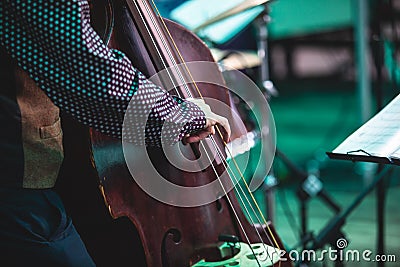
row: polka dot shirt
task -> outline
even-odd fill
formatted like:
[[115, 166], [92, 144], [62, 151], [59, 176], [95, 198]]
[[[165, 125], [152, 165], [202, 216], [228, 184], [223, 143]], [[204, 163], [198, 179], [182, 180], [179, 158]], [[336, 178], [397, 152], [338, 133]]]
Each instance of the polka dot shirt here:
[[[128, 58], [120, 51], [108, 48], [90, 25], [90, 9], [87, 1], [81, 0], [1, 0], [0, 5], [0, 44], [35, 81], [38, 85], [57, 106], [83, 123], [105, 134], [119, 138], [123, 135], [125, 140], [138, 144], [157, 146], [161, 145], [161, 140], [171, 143], [178, 141], [186, 134], [195, 132], [205, 127], [206, 120], [203, 112], [193, 103], [172, 96], [148, 80], [144, 75], [134, 68]], [[125, 114], [128, 114], [124, 122], [130, 128], [122, 130]], [[127, 112], [128, 105], [132, 112]]]

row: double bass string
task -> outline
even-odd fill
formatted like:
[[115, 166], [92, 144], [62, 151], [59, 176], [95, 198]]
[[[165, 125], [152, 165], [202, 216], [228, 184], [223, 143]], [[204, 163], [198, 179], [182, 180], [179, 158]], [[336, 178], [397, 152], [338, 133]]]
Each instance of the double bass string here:
[[[262, 220], [266, 226], [273, 240], [273, 242], [269, 239], [269, 236], [265, 233], [268, 238], [270, 242], [275, 244], [279, 250], [280, 249], [279, 245], [272, 231], [267, 223], [265, 218], [247, 183], [240, 169], [229, 148], [226, 147], [227, 152], [229, 153], [235, 166], [241, 177], [249, 194], [251, 197], [255, 205], [262, 218]], [[203, 97], [190, 71], [187, 66], [185, 61], [182, 56], [176, 44], [164, 21], [158, 9], [153, 0], [151, 0], [156, 10], [164, 27], [170, 38], [177, 52], [181, 59], [182, 63], [185, 67], [187, 72], [190, 76], [193, 83], [199, 95], [203, 100]], [[261, 223], [257, 214], [254, 210], [248, 199], [246, 195], [245, 196], [247, 201], [252, 209], [254, 214], [260, 222]], [[221, 151], [219, 151], [219, 147], [215, 144], [215, 140], [211, 137], [215, 148], [221, 153]], [[218, 126], [217, 125], [217, 131], [223, 141], [222, 134]], [[219, 155], [223, 163], [226, 160], [220, 155]], [[232, 174], [238, 182], [238, 180], [231, 170]], [[239, 186], [243, 193], [243, 190], [239, 183]], [[230, 170], [229, 164], [225, 163]], [[224, 145], [227, 146], [227, 144], [224, 140]], [[265, 232], [265, 228], [264, 231]]]
[[[263, 225], [254, 208], [251, 204], [247, 196], [244, 191], [243, 187], [240, 185], [239, 180], [234, 173], [231, 167], [226, 161], [222, 160], [225, 168], [230, 170], [231, 174], [235, 179], [235, 181], [250, 207], [253, 213], [256, 217], [258, 222], [261, 226]], [[234, 188], [246, 212], [249, 217], [254, 228], [262, 244], [265, 245], [263, 240], [260, 235], [259, 231], [256, 227], [254, 222], [251, 217], [251, 214], [248, 209], [239, 191], [235, 186]], [[235, 165], [241, 176], [253, 200], [256, 204], [261, 215], [262, 215], [258, 205], [245, 180], [235, 160]], [[223, 159], [222, 153], [220, 149], [213, 138], [210, 138], [220, 158]], [[273, 243], [270, 237], [262, 226], [262, 230], [272, 245]], [[264, 250], [266, 253], [267, 257], [271, 257], [271, 263], [273, 260], [264, 246]], [[277, 243], [272, 232], [268, 226], [274, 242]], [[227, 150], [230, 155], [233, 159], [231, 152], [227, 148]], [[274, 248], [276, 254], [277, 253], [276, 248]], [[228, 145], [224, 142], [225, 146]], [[221, 137], [223, 135], [220, 133]], [[279, 245], [277, 245], [279, 250]], [[216, 129], [219, 131], [219, 128]]]
[[[222, 155], [222, 154], [219, 148], [216, 144], [214, 139], [211, 136], [211, 139], [213, 142], [214, 147], [219, 155], [220, 158], [225, 167], [230, 169], [233, 176], [235, 176], [235, 181], [239, 181], [234, 174], [231, 168], [227, 163]], [[169, 36], [173, 43], [176, 49], [176, 50], [181, 58], [182, 62], [185, 62], [180, 53], [172, 37], [161, 16], [160, 17], [160, 18], [166, 31], [168, 32]], [[187, 72], [190, 76], [192, 83], [195, 85], [198, 92], [201, 98], [203, 98], [198, 88], [196, 83], [193, 78], [189, 69], [188, 69], [186, 64], [184, 63]], [[185, 81], [184, 83], [182, 75], [180, 75], [182, 83], [187, 91], [188, 95], [192, 98], [191, 93], [187, 87]], [[159, 16], [160, 14], [153, 0], [153, 4], [158, 14]], [[174, 58], [172, 56], [171, 58], [175, 63], [174, 67], [175, 66], [177, 65]], [[165, 45], [166, 43], [161, 35], [160, 36], [160, 37]], [[244, 190], [242, 188], [239, 183], [239, 187], [240, 187], [243, 194], [244, 194]], [[258, 219], [258, 217], [251, 204], [250, 207], [252, 207], [253, 211], [257, 217]], [[248, 202], [250, 205], [250, 201], [248, 199], [246, 195], [245, 196]], [[251, 219], [250, 214], [247, 210], [247, 213]], [[203, 143], [202, 145], [207, 154], [207, 152], [204, 147]], [[239, 197], [241, 197], [239, 193], [241, 192], [238, 192]], [[150, 8], [147, 5], [146, 8]], [[209, 161], [211, 162], [211, 160], [209, 157]], [[242, 199], [242, 203], [244, 204], [244, 202]], [[261, 224], [261, 222], [259, 219], [259, 223]], [[178, 90], [176, 92], [179, 94]], [[247, 209], [245, 205], [243, 206]], [[166, 49], [168, 49], [169, 50], [167, 46]], [[180, 73], [180, 71], [177, 72]], [[222, 139], [222, 134], [221, 137]]]
[[[260, 262], [259, 264], [258, 258], [253, 249], [251, 243], [243, 226], [230, 199], [228, 195], [226, 190], [223, 185], [209, 155], [207, 151], [204, 147], [203, 142], [201, 144], [212, 167], [213, 171], [218, 179], [219, 182], [225, 194], [235, 216], [235, 217], [239, 224], [244, 234], [250, 248], [256, 260], [258, 265], [261, 267]], [[162, 61], [162, 63], [169, 76], [171, 81], [173, 84], [177, 94], [180, 95], [179, 91], [176, 88], [174, 81], [171, 76], [167, 67], [164, 60], [163, 60], [158, 48], [150, 31], [138, 7], [136, 2], [134, 2], [138, 12], [141, 17], [142, 21], [146, 28], [149, 34], [158, 54]], [[151, 17], [151, 12], [149, 11], [149, 7], [145, 4], [149, 17], [153, 20], [153, 24], [156, 28], [160, 38], [165, 46], [169, 51], [168, 46], [165, 45], [166, 43], [158, 28], [156, 23], [154, 22], [154, 18]], [[191, 96], [191, 92], [184, 81], [180, 74], [180, 78], [186, 90], [188, 95]], [[174, 58], [169, 54], [172, 52], [168, 51], [168, 53], [171, 57], [171, 59], [174, 63], [174, 67], [177, 65]], [[224, 161], [223, 157], [221, 160]], [[165, 25], [163, 21], [164, 27]], [[180, 71], [177, 72], [180, 73]], [[168, 32], [170, 35], [169, 31]], [[257, 229], [256, 230], [258, 233]], [[261, 241], [262, 243], [262, 238]]]
[[[235, 185], [234, 188], [247, 214], [251, 221], [252, 225], [256, 232], [261, 242], [264, 246], [264, 250], [267, 256], [271, 258], [272, 263], [273, 259], [265, 248], [265, 244], [252, 218], [251, 219], [251, 214], [246, 205], [238, 189], [237, 189]], [[221, 162], [223, 163], [225, 168], [230, 170], [231, 174], [235, 179], [235, 181], [246, 200], [249, 205], [250, 206], [253, 213], [256, 217], [258, 222], [261, 226], [263, 225], [260, 220], [243, 189], [239, 182], [239, 180], [236, 176], [227, 162], [223, 161]], [[222, 154], [214, 139], [212, 139], [212, 143], [213, 142], [219, 157], [222, 158], [224, 157], [220, 154]], [[267, 237], [270, 243], [272, 244], [270, 237], [269, 237], [264, 228], [262, 228], [262, 230]]]
[[[228, 195], [226, 190], [223, 185], [215, 168], [212, 163], [212, 161], [206, 149], [205, 148], [203, 143], [200, 144], [203, 148], [217, 178], [227, 198], [228, 202], [230, 205], [240, 226], [251, 249], [258, 263], [258, 259], [255, 254], [252, 247], [251, 248], [251, 243], [243, 226], [238, 216]], [[184, 80], [179, 70], [179, 68], [177, 72], [178, 72], [182, 83], [185, 87], [185, 89], [188, 95], [191, 96], [191, 93]], [[167, 45], [166, 47], [166, 42], [161, 34], [159, 34], [159, 36], [169, 53], [167, 54], [171, 55], [171, 52], [169, 50]], [[165, 25], [163, 20], [162, 22], [166, 30], [167, 30], [169, 35], [171, 39], [173, 39], [170, 34], [167, 27]], [[225, 163], [224, 158], [220, 156], [221, 160], [224, 164], [225, 167], [230, 166]], [[177, 65], [174, 58], [171, 56], [171, 59], [174, 63], [175, 68]], [[264, 244], [262, 239], [256, 228], [257, 235], [259, 236], [261, 242]], [[163, 60], [164, 67], [167, 71], [168, 69], [165, 65], [164, 61]], [[149, 15], [152, 13], [148, 11], [149, 7], [147, 6], [146, 6]], [[153, 21], [155, 27], [157, 25], [151, 17], [151, 16], [150, 17]], [[194, 83], [193, 78], [189, 71], [189, 73], [191, 78]], [[175, 88], [177, 94], [180, 95], [179, 90], [178, 92]], [[214, 145], [217, 151], [218, 147]], [[157, 28], [157, 32], [159, 33], [159, 29], [156, 27]], [[145, 29], [148, 29], [147, 25]], [[244, 203], [243, 199], [241, 203]], [[188, 67], [185, 64], [186, 68]], [[250, 214], [248, 211], [247, 209], [248, 214]], [[153, 40], [153, 44], [155, 45]], [[174, 42], [175, 48], [176, 46]], [[240, 196], [239, 191], [238, 194]], [[246, 207], [245, 205], [242, 206]], [[157, 51], [159, 51], [158, 48]], [[178, 52], [180, 55], [179, 51]]]
[[[218, 152], [218, 154], [224, 164], [224, 166], [228, 169], [233, 173], [231, 168], [230, 167], [225, 161], [224, 157], [222, 156], [218, 146], [216, 146], [215, 140], [211, 137], [214, 146]], [[160, 53], [149, 30], [148, 29], [147, 25], [144, 20], [142, 15], [139, 11], [139, 13], [149, 34], [152, 39], [153, 44], [154, 44], [158, 54], [160, 54]], [[219, 176], [217, 172], [212, 164], [212, 162], [206, 150], [205, 150], [214, 171], [220, 182], [222, 187], [223, 187], [223, 186], [219, 178]], [[157, 31], [160, 36], [160, 38], [164, 43], [165, 45], [165, 41], [159, 31], [160, 31], [157, 27], [157, 25], [153, 20], [154, 26], [156, 26]], [[187, 90], [188, 95], [191, 95], [189, 90], [184, 82], [185, 86], [185, 90]], [[173, 57], [172, 56], [170, 51], [168, 51], [168, 53], [172, 60], [175, 61]], [[199, 94], [202, 98], [201, 94], [197, 87], [196, 83], [193, 81]], [[234, 210], [233, 206], [229, 199], [228, 195], [226, 195], [228, 199], [233, 210]], [[163, 65], [166, 66], [166, 65], [161, 56], [160, 57]], [[168, 71], [168, 75], [169, 75], [172, 82], [174, 83], [174, 81], [171, 76], [169, 72]], [[256, 202], [255, 203], [256, 205], [261, 215], [263, 215], [262, 214]], [[244, 180], [244, 178], [239, 168], [238, 170], [241, 175], [243, 180]], [[250, 202], [247, 197], [245, 194], [245, 196], [247, 201], [250, 205]], [[237, 215], [236, 216], [236, 217], [240, 225], [241, 225], [240, 221]], [[246, 236], [247, 240], [248, 238], [242, 226], [241, 226], [243, 231]], [[274, 241], [278, 247], [279, 249], [279, 246], [274, 237]], [[217, 128], [219, 133], [222, 138], [222, 135], [218, 127]], [[253, 199], [254, 202], [255, 200], [250, 191], [249, 188], [248, 189]], [[181, 80], [183, 79], [182, 75], [179, 75]], [[244, 203], [243, 199], [240, 197], [240, 198], [243, 204]], [[239, 181], [238, 180], [235, 175], [233, 175], [237, 181]], [[254, 213], [256, 214], [251, 204], [250, 206], [252, 207]], [[249, 212], [246, 207], [246, 209], [248, 214], [249, 214]], [[168, 30], [166, 27], [166, 29], [168, 32], [168, 34], [170, 34]], [[242, 192], [244, 191], [240, 185]], [[268, 228], [269, 228], [268, 224], [265, 223]], [[256, 230], [259, 236], [259, 234], [257, 228]], [[235, 164], [237, 169], [238, 168], [237, 164]], [[181, 57], [178, 49], [177, 51]], [[273, 236], [272, 232], [270, 231], [271, 235]], [[149, 18], [153, 19], [150, 15]], [[164, 21], [162, 21], [164, 25], [165, 27]], [[259, 221], [259, 217], [257, 215], [257, 217]], [[172, 41], [173, 43], [173, 39], [171, 37]], [[223, 190], [226, 191], [224, 187]], [[238, 193], [239, 197], [240, 195], [238, 191]], [[262, 216], [264, 220], [266, 219]], [[190, 77], [191, 75], [189, 71]], [[246, 186], [247, 188], [247, 184], [246, 182]], [[178, 73], [180, 74], [179, 70]], [[203, 143], [202, 146], [204, 147]], [[148, 6], [145, 7], [148, 8]], [[224, 193], [227, 194], [227, 192]], [[147, 13], [150, 14], [152, 13]], [[253, 224], [254, 226], [254, 221]], [[269, 239], [268, 235], [267, 236]]]
[[[250, 241], [244, 228], [237, 214], [236, 210], [235, 210], [226, 190], [223, 185], [212, 162], [211, 158], [210, 158], [208, 153], [206, 152], [207, 157], [211, 163], [210, 165], [211, 165], [215, 173], [227, 199], [229, 204], [231, 207], [233, 212], [234, 212], [236, 219], [238, 222], [245, 236], [247, 242], [256, 260], [258, 265], [261, 267], [260, 262], [259, 264], [259, 259], [255, 253]], [[255, 228], [256, 231], [259, 238], [262, 243], [262, 244], [265, 245], [259, 233], [257, 229]], [[204, 146], [202, 142], [201, 144], [204, 150]], [[269, 258], [268, 252], [266, 252], [266, 254]], [[243, 201], [241, 198], [240, 196], [241, 201]], [[246, 210], [248, 212], [247, 207]], [[264, 247], [264, 251], [265, 250], [265, 246]]]
[[[262, 218], [272, 237], [274, 242], [272, 242], [268, 234], [266, 233], [264, 227], [263, 230], [265, 234], [271, 243], [275, 243], [279, 250], [279, 245], [275, 238], [260, 209], [252, 193], [249, 188], [247, 183], [244, 178], [242, 173], [235, 160], [233, 157], [231, 157], [234, 163], [236, 168], [240, 174], [241, 177], [244, 182], [246, 187]], [[192, 81], [196, 88], [201, 98], [203, 98], [199, 89], [198, 89], [197, 85], [192, 76], [180, 52], [175, 43], [158, 10], [153, 0], [153, 4], [162, 22], [165, 29], [169, 35], [170, 38], [185, 67], [186, 67], [187, 72], [190, 76]], [[236, 181], [238, 181], [231, 168], [225, 161], [224, 157], [220, 154], [222, 154], [215, 142], [212, 136], [211, 139], [215, 148], [218, 152], [219, 156], [227, 169], [230, 169], [231, 173], [235, 177]], [[239, 187], [244, 195], [259, 223], [261, 224], [260, 220], [258, 216], [250, 202], [245, 194], [243, 189], [239, 183]], [[239, 197], [244, 205], [244, 200], [240, 197], [240, 192], [236, 189]], [[218, 132], [222, 139], [222, 134], [217, 126]], [[263, 244], [265, 244], [259, 235], [257, 228], [256, 231]], [[247, 215], [250, 214], [246, 207]], [[232, 155], [228, 148], [228, 153]], [[175, 61], [174, 57], [170, 58]], [[251, 216], [248, 217], [252, 220]], [[225, 140], [224, 142], [225, 146], [226, 144]], [[188, 93], [190, 96], [190, 91]], [[203, 148], [205, 146], [202, 144]], [[254, 226], [254, 222], [252, 221], [252, 222]], [[247, 207], [245, 205], [242, 206]], [[218, 178], [218, 174], [217, 175]]]
[[[269, 240], [271, 244], [275, 243], [279, 250], [280, 249], [274, 236], [269, 226], [266, 222], [259, 207], [244, 178], [243, 175], [238, 167], [236, 162], [234, 158], [232, 157], [236, 167], [242, 178], [245, 183], [245, 185], [253, 200], [256, 206], [264, 221], [264, 223], [268, 229], [272, 237], [274, 242], [272, 242], [268, 234], [266, 233], [264, 228], [262, 228], [265, 234]], [[159, 15], [161, 20], [173, 43], [188, 73], [191, 77], [191, 79], [195, 86], [201, 98], [203, 98], [197, 86], [197, 85], [192, 76], [174, 41], [159, 12], [153, 0], [153, 4]], [[221, 159], [224, 164], [225, 168], [229, 169], [237, 182], [240, 180], [237, 179], [229, 165], [226, 163], [224, 157], [220, 154], [222, 154], [215, 142], [215, 140], [211, 137], [214, 147], [218, 153]], [[258, 231], [253, 222], [249, 212], [241, 196], [239, 190], [235, 189], [246, 211], [249, 216], [256, 231], [261, 241], [264, 245], [264, 243]], [[246, 199], [252, 209], [253, 213], [256, 217], [261, 226], [262, 225], [258, 216], [243, 190], [243, 189], [239, 183], [239, 187]], [[222, 139], [222, 135], [218, 127], [217, 128]], [[232, 153], [227, 149], [230, 154]], [[205, 146], [202, 144], [203, 148]], [[190, 96], [190, 91], [189, 94]], [[210, 160], [211, 163], [211, 159]]]
[[[250, 196], [255, 204], [258, 211], [258, 212], [262, 218], [262, 220], [266, 226], [269, 232], [269, 233], [273, 240], [273, 242], [272, 243], [270, 239], [268, 234], [267, 236], [267, 233], [265, 233], [268, 238], [271, 243], [271, 244], [275, 244], [280, 251], [280, 249], [279, 245], [271, 229], [267, 223], [265, 218], [261, 211], [259, 206], [257, 202], [254, 197], [254, 194], [251, 192], [246, 180], [244, 178], [242, 173], [240, 173], [241, 176], [246, 188], [247, 188], [248, 191]], [[235, 160], [233, 160], [233, 162], [237, 170], [240, 172], [239, 166]], [[257, 214], [254, 210], [252, 206], [251, 206], [255, 215], [259, 221], [259, 218]], [[227, 150], [230, 155], [232, 159], [233, 157], [233, 156], [229, 149], [227, 149]], [[220, 130], [221, 129], [217, 128], [217, 131], [220, 132]], [[225, 146], [227, 146], [226, 142], [224, 141]], [[265, 232], [265, 229], [263, 229], [264, 231]]]
[[[136, 2], [134, 0], [134, 3], [141, 18], [143, 23], [145, 26], [152, 40], [154, 46], [159, 56], [162, 61], [162, 63], [170, 78], [172, 83], [174, 84], [175, 88], [177, 88], [171, 75], [163, 59], [151, 33], [138, 7]], [[243, 233], [244, 233], [249, 244], [250, 246], [250, 242], [245, 230], [241, 223], [231, 202], [228, 196], [227, 197], [229, 203], [230, 203], [231, 207], [235, 214], [236, 218], [242, 229]], [[159, 36], [162, 40], [165, 45], [166, 43], [161, 34], [160, 35], [160, 31], [157, 27], [157, 25], [154, 20], [155, 19], [150, 16], [149, 17], [153, 20], [153, 25], [156, 26]], [[207, 157], [208, 157], [216, 177], [220, 178], [217, 172], [212, 164], [211, 160], [207, 152], [206, 153]], [[187, 87], [186, 83], [183, 83], [187, 91], [188, 95], [191, 95], [190, 91]], [[149, 16], [152, 13], [149, 11], [149, 7], [146, 5], [146, 8]], [[226, 196], [227, 193], [225, 189], [221, 183], [221, 186], [223, 189]], [[176, 90], [177, 94], [180, 95], [179, 91]], [[170, 58], [174, 61], [175, 61], [174, 57]], [[220, 184], [221, 182], [219, 178], [218, 180]], [[180, 75], [181, 79], [183, 79], [182, 75], [181, 77]], [[254, 252], [253, 250], [253, 254], [256, 256]], [[170, 52], [169, 50], [169, 55], [171, 55]], [[144, 1], [143, 3], [147, 4]], [[176, 62], [175, 65], [173, 66], [176, 66]], [[168, 48], [167, 45], [166, 48]], [[178, 73], [180, 73], [179, 70]]]
[[[155, 48], [164, 68], [168, 75], [170, 80], [175, 88], [177, 87], [173, 78], [169, 70], [170, 69], [165, 66], [167, 66], [162, 56], [161, 57], [161, 53], [155, 42], [150, 30], [149, 29], [141, 12], [140, 13], [140, 9], [138, 6], [136, 1], [134, 0], [133, 0], [133, 4], [134, 3], [143, 23], [143, 24], [146, 28], [147, 32], [148, 32], [154, 47]], [[155, 26], [156, 24], [151, 16], [148, 16], [153, 20], [152, 22]], [[163, 36], [159, 33], [161, 32], [158, 32], [159, 36]], [[168, 55], [171, 57], [172, 57], [172, 55]], [[158, 27], [157, 30], [158, 31], [159, 31]], [[148, 8], [147, 5], [146, 8]], [[149, 11], [148, 14], [150, 14]], [[168, 51], [169, 53], [171, 52], [169, 51]], [[186, 86], [186, 84], [183, 85]]]

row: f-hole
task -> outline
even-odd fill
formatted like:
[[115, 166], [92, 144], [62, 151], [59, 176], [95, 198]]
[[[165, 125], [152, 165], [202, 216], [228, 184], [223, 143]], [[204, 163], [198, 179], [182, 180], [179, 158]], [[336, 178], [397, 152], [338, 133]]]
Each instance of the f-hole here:
[[172, 240], [175, 244], [179, 244], [181, 241], [182, 237], [181, 233], [178, 229], [172, 228], [165, 233], [165, 234], [163, 238], [161, 251], [161, 255], [163, 264], [163, 267], [164, 267], [168, 266], [167, 261], [166, 249], [167, 245], [167, 241], [168, 239], [172, 239]]

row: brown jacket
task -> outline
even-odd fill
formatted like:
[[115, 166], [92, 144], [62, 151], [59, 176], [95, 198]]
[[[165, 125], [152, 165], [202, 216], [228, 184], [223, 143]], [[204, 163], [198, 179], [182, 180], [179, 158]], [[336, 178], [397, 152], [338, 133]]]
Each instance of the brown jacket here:
[[36, 188], [50, 188], [54, 186], [63, 158], [62, 135], [61, 125], [59, 115], [59, 110], [29, 76], [27, 73], [17, 66], [12, 59], [2, 52], [0, 66], [2, 70], [6, 70], [0, 75], [2, 81], [0, 84], [0, 122], [2, 126], [2, 132], [0, 135], [0, 169], [4, 175], [2, 179], [0, 177], [0, 186], [9, 187]]

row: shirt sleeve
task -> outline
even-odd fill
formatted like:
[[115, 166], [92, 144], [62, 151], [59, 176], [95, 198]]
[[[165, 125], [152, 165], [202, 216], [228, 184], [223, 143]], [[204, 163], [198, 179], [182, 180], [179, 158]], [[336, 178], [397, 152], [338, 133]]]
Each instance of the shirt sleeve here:
[[[34, 1], [24, 0], [6, 0], [0, 2], [0, 43], [17, 62], [35, 81], [38, 85], [57, 106], [83, 123], [105, 134], [122, 139], [122, 132], [126, 140], [134, 143], [159, 146], [161, 142], [161, 131], [166, 142], [175, 142], [181, 139], [185, 134], [194, 132], [204, 128], [206, 122], [204, 114], [197, 106], [187, 101], [172, 96], [151, 82], [133, 66], [127, 57], [120, 51], [108, 48], [90, 25], [90, 9], [86, 0], [59, 0], [55, 1], [39, 0]], [[130, 116], [124, 119], [127, 109], [131, 109]], [[122, 130], [123, 123], [130, 128]]]

